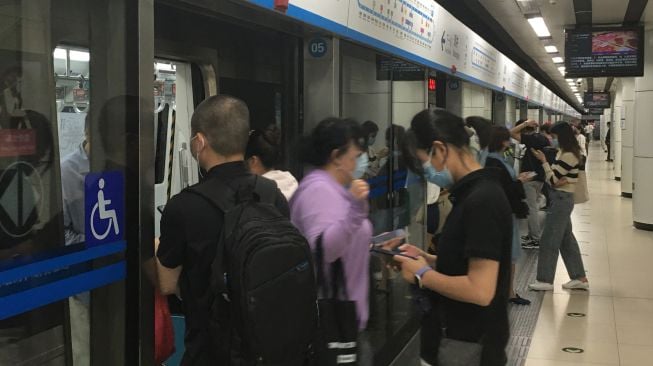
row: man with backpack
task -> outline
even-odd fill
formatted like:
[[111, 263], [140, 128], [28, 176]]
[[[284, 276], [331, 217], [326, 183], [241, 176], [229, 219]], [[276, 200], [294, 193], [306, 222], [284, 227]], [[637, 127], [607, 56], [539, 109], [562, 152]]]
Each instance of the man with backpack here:
[[212, 96], [196, 107], [191, 122], [192, 136], [190, 150], [200, 167], [201, 182], [177, 194], [168, 202], [162, 215], [160, 243], [156, 249], [158, 281], [163, 294], [177, 293], [181, 298], [186, 323], [185, 348], [182, 365], [275, 365], [302, 366], [309, 355], [316, 324], [316, 293], [310, 249], [306, 241], [290, 223], [288, 204], [274, 182], [252, 174], [244, 161], [249, 132], [249, 112], [244, 102], [230, 96]]
[[535, 172], [536, 174], [531, 181], [524, 183], [524, 189], [526, 196], [526, 201], [529, 207], [528, 222], [529, 234], [523, 238], [523, 247], [530, 249], [539, 247], [539, 241], [542, 231], [539, 218], [539, 211], [538, 198], [542, 192], [545, 177], [542, 165], [532, 154], [532, 149], [542, 150], [549, 146], [549, 142], [547, 138], [541, 134], [536, 132], [538, 125], [538, 121], [521, 119], [517, 121], [516, 125], [511, 131], [511, 137], [526, 146], [526, 151], [524, 156], [521, 161], [521, 173], [528, 172]]

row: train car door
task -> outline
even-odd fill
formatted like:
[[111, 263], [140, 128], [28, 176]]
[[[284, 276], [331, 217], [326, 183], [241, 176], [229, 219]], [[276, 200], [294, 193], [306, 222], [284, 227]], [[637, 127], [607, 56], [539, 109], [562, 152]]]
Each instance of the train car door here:
[[194, 110], [194, 102], [191, 64], [182, 62], [161, 60], [156, 60], [154, 64], [155, 72], [154, 94], [156, 151], [155, 156], [155, 236], [160, 235], [160, 218], [166, 203], [170, 198], [188, 186], [198, 182], [199, 178], [197, 162], [192, 158], [190, 149], [191, 129], [190, 121]]

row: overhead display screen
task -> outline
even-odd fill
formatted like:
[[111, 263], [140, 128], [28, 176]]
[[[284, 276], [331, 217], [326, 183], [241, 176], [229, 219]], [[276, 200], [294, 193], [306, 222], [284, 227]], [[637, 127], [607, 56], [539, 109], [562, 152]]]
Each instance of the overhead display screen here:
[[604, 113], [604, 109], [602, 108], [590, 108], [588, 113], [591, 115], [602, 115]]
[[581, 30], [577, 29], [566, 29], [565, 58], [566, 78], [583, 77], [612, 76], [616, 77], [637, 76], [643, 76], [644, 34], [642, 27], [606, 27], [602, 28], [593, 28]]
[[610, 93], [606, 92], [586, 92], [584, 95], [584, 104], [586, 108], [610, 108], [610, 101], [611, 103]]

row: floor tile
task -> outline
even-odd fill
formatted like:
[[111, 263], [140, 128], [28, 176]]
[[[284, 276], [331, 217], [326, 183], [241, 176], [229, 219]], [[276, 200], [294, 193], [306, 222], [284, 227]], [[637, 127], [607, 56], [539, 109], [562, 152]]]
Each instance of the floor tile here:
[[[567, 362], [563, 361], [551, 360], [542, 359], [528, 358], [523, 366], [586, 366], [599, 365], [601, 364], [589, 363]], [[617, 363], [613, 365], [618, 365]]]
[[[619, 364], [619, 360], [618, 347], [616, 343], [606, 342], [592, 342], [568, 340], [561, 339], [559, 334], [552, 337], [538, 337], [533, 339], [528, 356], [530, 358], [546, 359], [570, 362], [579, 363], [595, 363], [600, 364], [615, 365]], [[581, 353], [568, 353], [563, 351], [564, 348], [578, 348], [584, 351]]]
[[619, 346], [620, 366], [636, 366], [653, 365], [653, 346], [645, 346], [624, 344], [620, 344]]

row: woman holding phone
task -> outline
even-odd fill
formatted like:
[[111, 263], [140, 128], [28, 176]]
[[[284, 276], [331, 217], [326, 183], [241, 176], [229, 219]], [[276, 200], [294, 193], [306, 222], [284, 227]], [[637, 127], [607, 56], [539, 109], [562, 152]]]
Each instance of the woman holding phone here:
[[394, 260], [400, 264], [404, 279], [424, 290], [427, 298], [421, 332], [422, 340], [421, 356], [423, 365], [446, 364], [447, 360], [467, 357], [466, 365], [504, 365], [507, 361], [505, 347], [509, 338], [509, 328], [507, 306], [510, 284], [512, 225], [511, 207], [495, 174], [481, 167], [469, 147], [469, 138], [462, 119], [446, 111], [429, 109], [421, 112], [412, 119], [411, 128], [416, 138], [416, 155], [422, 162], [432, 164], [436, 171], [449, 177], [444, 187], [450, 190], [453, 203], [453, 208], [443, 229], [438, 245], [436, 255], [430, 255], [413, 245], [404, 245], [399, 248], [414, 259], [395, 255]]

